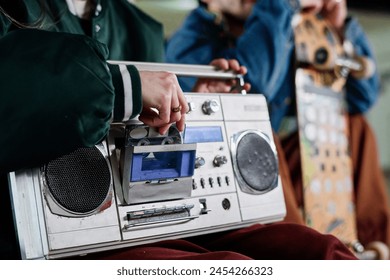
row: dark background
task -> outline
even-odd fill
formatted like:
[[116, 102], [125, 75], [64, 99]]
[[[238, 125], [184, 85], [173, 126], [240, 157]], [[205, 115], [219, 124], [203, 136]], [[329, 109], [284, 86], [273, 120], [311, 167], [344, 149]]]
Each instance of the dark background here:
[[364, 10], [378, 11], [385, 12], [390, 12], [390, 1], [388, 0], [349, 0], [347, 1], [348, 7], [353, 8]]

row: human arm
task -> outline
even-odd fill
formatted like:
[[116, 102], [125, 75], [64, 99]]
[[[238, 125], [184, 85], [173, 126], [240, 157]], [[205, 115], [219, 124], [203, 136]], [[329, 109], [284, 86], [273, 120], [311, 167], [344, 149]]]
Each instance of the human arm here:
[[358, 57], [363, 57], [371, 62], [372, 65], [367, 66], [374, 69], [365, 69], [368, 75], [360, 77], [352, 71], [347, 80], [346, 89], [346, 96], [349, 113], [365, 113], [374, 104], [378, 97], [380, 84], [378, 72], [376, 68], [376, 60], [374, 52], [366, 35], [363, 29], [355, 18], [349, 17], [348, 16], [346, 0], [324, 0], [324, 4], [322, 8], [321, 13], [334, 29], [342, 42], [348, 41], [353, 48], [352, 55]]
[[[293, 90], [294, 71], [292, 58], [293, 40], [288, 39], [292, 31], [290, 23], [291, 11], [281, 5], [291, 1], [277, 1], [269, 2], [264, 0], [255, 6], [252, 18], [248, 19], [246, 30], [239, 40], [237, 46], [237, 59], [248, 68], [248, 79], [256, 89], [265, 94], [270, 102], [278, 103], [284, 101], [279, 97], [287, 96], [285, 86], [282, 91], [278, 86], [283, 86], [286, 82], [291, 84]], [[323, 17], [329, 21], [341, 39], [350, 41], [354, 47], [355, 55], [367, 57], [371, 61], [375, 62], [374, 54], [366, 35], [356, 19], [347, 16], [347, 8], [345, 0], [340, 1], [336, 0], [300, 0], [300, 8], [294, 11], [304, 10], [316, 13], [321, 13]], [[377, 70], [370, 77], [358, 78], [353, 75], [349, 75], [346, 86], [347, 92], [346, 96], [348, 107], [350, 113], [364, 113], [370, 108], [377, 98], [379, 91], [379, 76]], [[255, 41], [256, 31], [258, 38], [255, 45], [257, 49], [248, 47], [251, 41]], [[286, 20], [283, 25], [283, 13]], [[260, 78], [252, 75], [257, 73]], [[279, 34], [284, 31], [284, 35]], [[261, 40], [265, 41], [262, 45]]]
[[[0, 107], [0, 128], [2, 132], [1, 143], [3, 147], [7, 147], [1, 154], [1, 160], [0, 169], [6, 170], [30, 166], [43, 162], [82, 146], [91, 146], [103, 140], [107, 133], [113, 115], [120, 119], [124, 116], [124, 112], [114, 107], [115, 92], [111, 74], [105, 62], [107, 51], [104, 46], [84, 36], [33, 30], [19, 30], [8, 33], [0, 39], [0, 76], [1, 80], [0, 87], [1, 102]], [[134, 117], [140, 110], [141, 101], [139, 97], [132, 110]]]
[[[271, 88], [284, 81], [284, 77], [287, 73], [286, 60], [292, 52], [292, 34], [290, 24], [295, 7], [291, 7], [286, 1], [274, 1], [266, 0], [256, 3], [253, 14], [247, 21], [245, 33], [238, 38], [236, 46], [232, 46], [227, 37], [223, 35], [224, 30], [224, 26], [215, 22], [216, 16], [205, 9], [201, 7], [190, 13], [183, 25], [168, 41], [166, 54], [168, 62], [192, 64], [209, 64], [214, 58], [237, 59], [241, 65], [245, 65], [248, 69], [248, 73], [246, 78], [252, 86], [252, 91], [259, 92], [269, 93]], [[194, 79], [191, 84], [183, 85], [189, 90], [193, 87]], [[263, 38], [268, 35], [271, 38]]]
[[[245, 32], [235, 41], [225, 34], [224, 25], [215, 22], [216, 16], [201, 6], [190, 13], [181, 27], [168, 41], [166, 54], [167, 62], [191, 64], [208, 64], [215, 58], [235, 59], [247, 68], [245, 79], [251, 86], [251, 92], [265, 94], [270, 105], [271, 117], [275, 130], [278, 127], [281, 117], [287, 113], [286, 100], [290, 100], [294, 90], [293, 71], [292, 61], [294, 44], [292, 35], [291, 21], [294, 14], [300, 7], [292, 5], [286, 0], [263, 0], [257, 2], [251, 15], [245, 23]], [[182, 78], [180, 82], [184, 89], [191, 90], [195, 83], [195, 79]]]
[[[5, 147], [0, 157], [0, 168], [4, 171], [39, 165], [46, 161], [82, 146], [92, 146], [103, 140], [107, 134], [111, 121], [124, 121], [142, 114], [142, 107], [155, 106], [149, 100], [155, 93], [144, 88], [142, 98], [147, 99], [144, 104], [141, 98], [141, 77], [134, 66], [106, 65], [107, 51], [105, 46], [85, 36], [34, 30], [17, 30], [4, 35], [0, 40], [0, 94], [2, 102], [0, 104], [0, 127], [1, 131], [0, 144]], [[159, 107], [170, 111], [173, 103], [168, 98], [160, 100]], [[164, 121], [173, 122], [180, 118], [179, 114], [171, 118], [165, 118]], [[130, 81], [131, 86], [126, 94], [124, 80]], [[167, 91], [170, 98], [178, 97], [178, 93]], [[186, 102], [183, 107], [185, 111]]]
[[[169, 63], [192, 64], [201, 64], [208, 65], [213, 59], [217, 58], [218, 52], [221, 49], [225, 48], [226, 42], [224, 38], [220, 36], [224, 27], [215, 24], [215, 15], [209, 12], [201, 6], [191, 12], [183, 23], [183, 25], [170, 37], [166, 44], [165, 61]], [[189, 92], [193, 90], [197, 79], [192, 77], [188, 78], [179, 78], [183, 91]]]

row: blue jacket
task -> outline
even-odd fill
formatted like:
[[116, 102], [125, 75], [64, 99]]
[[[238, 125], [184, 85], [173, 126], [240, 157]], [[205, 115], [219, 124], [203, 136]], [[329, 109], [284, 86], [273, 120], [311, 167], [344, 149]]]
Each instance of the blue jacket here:
[[[300, 9], [296, 1], [282, 0], [261, 0], [256, 3], [250, 16], [245, 23], [245, 32], [232, 44], [230, 39], [223, 35], [223, 26], [215, 24], [215, 16], [202, 7], [198, 7], [190, 13], [179, 30], [177, 30], [167, 42], [166, 51], [166, 61], [174, 63], [201, 64], [209, 64], [213, 59], [222, 57], [229, 59], [234, 58], [249, 69], [245, 79], [252, 84], [251, 93], [264, 93], [268, 101], [272, 125], [275, 131], [278, 131], [282, 119], [293, 112], [295, 87], [294, 82], [294, 48], [293, 31], [291, 23], [293, 15]], [[371, 107], [377, 98], [379, 91], [379, 76], [376, 72], [371, 78], [358, 80], [350, 77], [347, 82], [347, 99], [349, 113], [364, 113]], [[373, 53], [365, 34], [356, 20], [349, 17], [346, 23], [345, 38], [353, 44], [358, 55], [363, 55], [373, 58]], [[190, 91], [194, 83], [194, 79], [179, 79], [184, 91]]]

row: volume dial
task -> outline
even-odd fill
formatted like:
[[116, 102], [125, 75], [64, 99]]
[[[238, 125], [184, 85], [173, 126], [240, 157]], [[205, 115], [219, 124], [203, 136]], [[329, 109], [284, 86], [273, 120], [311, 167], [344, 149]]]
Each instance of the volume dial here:
[[214, 159], [213, 161], [213, 165], [216, 167], [218, 167], [222, 166], [222, 165], [227, 163], [227, 159], [226, 156], [221, 156], [217, 155]]
[[208, 100], [204, 102], [202, 106], [202, 110], [204, 113], [205, 114], [210, 115], [219, 111], [220, 109], [220, 105], [217, 100], [213, 99], [212, 100]]
[[202, 157], [197, 157], [195, 160], [195, 167], [196, 169], [201, 167], [201, 166], [205, 165], [205, 159]]

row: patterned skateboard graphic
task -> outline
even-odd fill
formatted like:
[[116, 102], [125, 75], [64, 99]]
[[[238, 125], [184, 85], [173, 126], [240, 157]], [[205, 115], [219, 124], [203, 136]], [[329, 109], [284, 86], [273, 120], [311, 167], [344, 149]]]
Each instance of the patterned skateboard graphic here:
[[304, 203], [304, 214], [307, 225], [323, 233], [332, 234], [351, 247], [357, 242], [356, 221], [353, 194], [352, 164], [349, 151], [347, 116], [345, 110], [345, 95], [343, 90], [345, 83], [345, 79], [334, 60], [342, 51], [342, 46], [326, 22], [317, 16], [309, 14], [302, 14], [293, 19], [295, 35], [296, 53], [298, 64], [296, 71], [296, 95], [298, 127], [300, 142]]

